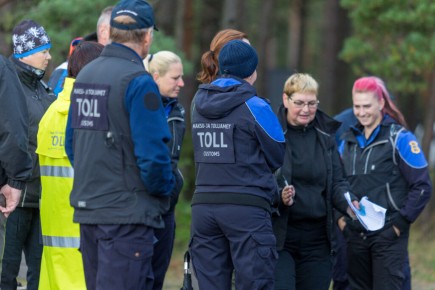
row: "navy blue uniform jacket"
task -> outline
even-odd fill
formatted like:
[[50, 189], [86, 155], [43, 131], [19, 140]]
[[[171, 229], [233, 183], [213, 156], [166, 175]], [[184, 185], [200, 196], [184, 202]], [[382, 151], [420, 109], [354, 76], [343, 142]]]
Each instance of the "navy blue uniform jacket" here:
[[283, 162], [285, 147], [284, 136], [278, 121], [269, 104], [266, 100], [257, 96], [254, 88], [247, 82], [232, 76], [224, 75], [210, 84], [201, 85], [195, 97], [192, 115], [192, 134], [196, 167], [196, 188], [193, 203], [221, 203], [257, 205], [253, 200], [260, 200], [269, 207], [277, 197], [277, 187], [273, 172], [281, 166]]

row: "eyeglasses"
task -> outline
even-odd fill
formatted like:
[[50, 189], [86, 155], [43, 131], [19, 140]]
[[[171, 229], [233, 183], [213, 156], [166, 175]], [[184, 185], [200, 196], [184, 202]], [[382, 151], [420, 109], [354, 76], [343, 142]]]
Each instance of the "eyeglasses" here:
[[299, 109], [303, 109], [306, 106], [308, 106], [309, 109], [316, 109], [318, 107], [319, 101], [320, 100], [315, 100], [307, 102], [305, 102], [301, 100], [293, 100], [290, 98], [287, 99], [291, 101], [292, 101], [295, 107]]

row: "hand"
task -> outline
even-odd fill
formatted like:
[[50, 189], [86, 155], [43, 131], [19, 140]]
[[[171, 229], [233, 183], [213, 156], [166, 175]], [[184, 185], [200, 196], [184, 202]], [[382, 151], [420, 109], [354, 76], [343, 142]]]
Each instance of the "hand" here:
[[393, 229], [395, 232], [398, 238], [399, 237], [400, 237], [401, 232], [400, 231], [397, 227], [393, 225]]
[[[353, 219], [356, 219], [357, 218], [355, 214], [351, 208], [350, 205], [347, 209], [347, 212], [349, 216]], [[352, 203], [355, 207], [355, 208], [359, 210], [360, 209], [359, 202], [357, 200], [353, 200], [355, 201], [352, 201]]]
[[284, 187], [282, 191], [282, 200], [285, 205], [290, 206], [294, 204], [295, 190], [294, 186], [292, 185], [288, 185]]
[[337, 224], [341, 232], [342, 231], [343, 231], [347, 224], [346, 223], [345, 218], [343, 215], [342, 217], [338, 219]]
[[20, 200], [21, 194], [21, 190], [12, 187], [7, 184], [0, 189], [0, 192], [5, 196], [6, 202], [6, 207], [4, 207], [0, 206], [0, 211], [7, 217], [14, 211], [18, 204]]

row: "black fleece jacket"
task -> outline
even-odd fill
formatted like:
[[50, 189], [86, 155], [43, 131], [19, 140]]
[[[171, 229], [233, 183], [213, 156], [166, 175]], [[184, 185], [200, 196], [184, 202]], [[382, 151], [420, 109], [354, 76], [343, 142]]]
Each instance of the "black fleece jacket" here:
[[[327, 172], [317, 175], [327, 177], [320, 183], [315, 179], [312, 183], [325, 184], [323, 191], [318, 193], [323, 195], [325, 203], [325, 207], [314, 207], [314, 209], [326, 210], [322, 213], [313, 213], [313, 218], [324, 216], [326, 220], [327, 233], [331, 247], [331, 256], [335, 253], [331, 243], [334, 233], [334, 208], [345, 214], [348, 206], [344, 196], [344, 192], [351, 192], [350, 186], [345, 177], [339, 153], [335, 141], [335, 133], [341, 123], [336, 121], [318, 109], [315, 118], [309, 125], [316, 133], [316, 139], [321, 149], [320, 157], [308, 155], [312, 159], [304, 161], [317, 164], [318, 168], [324, 168]], [[292, 149], [289, 142], [290, 134], [286, 117], [287, 111], [285, 107], [281, 105], [278, 112], [278, 117], [285, 135], [286, 141], [286, 151], [283, 166], [277, 176], [278, 185], [280, 190], [285, 186], [285, 180], [290, 184], [294, 183], [293, 178], [295, 174], [297, 160], [293, 160]], [[298, 199], [305, 199], [299, 195], [296, 189], [296, 203], [290, 207], [280, 204], [278, 213], [273, 216], [273, 223], [274, 229], [277, 240], [277, 249], [281, 250], [284, 246], [289, 216], [300, 216], [301, 212], [298, 209]], [[300, 157], [307, 159], [307, 155]]]

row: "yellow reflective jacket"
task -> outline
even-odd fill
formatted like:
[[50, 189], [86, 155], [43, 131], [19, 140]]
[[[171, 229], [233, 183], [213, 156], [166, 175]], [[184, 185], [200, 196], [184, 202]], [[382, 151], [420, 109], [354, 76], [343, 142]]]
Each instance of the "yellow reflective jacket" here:
[[73, 183], [74, 172], [65, 152], [65, 131], [70, 103], [70, 96], [75, 79], [66, 78], [63, 91], [59, 95], [58, 99], [47, 110], [40, 122], [37, 138], [38, 146], [36, 152], [39, 156], [42, 189], [40, 211], [43, 242], [43, 253], [40, 276], [39, 289], [57, 290], [58, 289], [67, 290], [71, 289], [78, 290], [86, 288], [81, 254], [78, 249], [80, 240], [78, 224], [73, 223], [73, 209], [70, 205], [69, 198]]

